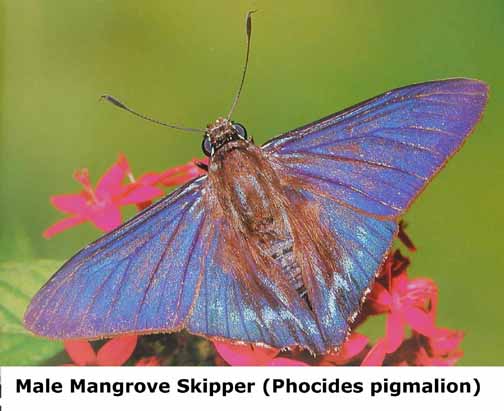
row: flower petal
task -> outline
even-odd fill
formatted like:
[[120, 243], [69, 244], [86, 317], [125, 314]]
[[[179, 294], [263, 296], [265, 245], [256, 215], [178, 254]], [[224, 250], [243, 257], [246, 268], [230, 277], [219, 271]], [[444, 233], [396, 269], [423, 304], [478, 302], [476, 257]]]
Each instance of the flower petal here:
[[152, 186], [159, 183], [161, 178], [161, 174], [152, 172], [148, 172], [139, 177], [136, 182], [141, 185], [148, 185]]
[[101, 209], [91, 215], [90, 218], [95, 225], [101, 230], [107, 232], [112, 230], [120, 225], [122, 220], [121, 214], [119, 208], [115, 206], [111, 205]]
[[51, 204], [57, 209], [61, 211], [66, 213], [77, 214], [85, 214], [87, 207], [87, 200], [83, 195], [79, 194], [65, 194], [61, 195], [50, 196], [50, 200]]
[[195, 165], [193, 161], [191, 161], [186, 164], [179, 166], [171, 168], [161, 173], [160, 177], [160, 181], [162, 185], [169, 186], [180, 185], [204, 173], [199, 167]]
[[110, 366], [116, 366], [124, 364], [132, 354], [136, 346], [138, 337], [134, 334], [129, 336], [122, 336], [113, 338], [101, 347], [97, 354], [97, 365]]
[[429, 338], [429, 346], [434, 356], [445, 355], [455, 350], [461, 343], [464, 337], [464, 333], [459, 330], [455, 330], [444, 328], [436, 329], [435, 334]]
[[384, 339], [379, 339], [367, 354], [363, 360], [360, 366], [381, 366], [385, 358], [386, 352], [386, 343]]
[[191, 173], [193, 169], [198, 169], [198, 167], [191, 161], [187, 163], [179, 166], [172, 167], [168, 169], [161, 173], [160, 172], [160, 176], [161, 180], [181, 174]]
[[72, 216], [74, 217], [69, 217], [61, 220], [52, 225], [46, 229], [43, 233], [44, 238], [48, 239], [59, 233], [68, 229], [74, 226], [84, 223], [86, 220], [86, 218], [81, 216]]
[[437, 287], [435, 283], [431, 279], [425, 278], [416, 278], [409, 281], [406, 287], [405, 293], [403, 297], [402, 295], [402, 300], [410, 305], [415, 305], [421, 307], [423, 307], [429, 300], [434, 306], [437, 300]]
[[91, 345], [88, 341], [82, 340], [64, 340], [64, 346], [67, 353], [75, 365], [83, 366], [86, 365], [95, 365], [97, 357]]
[[369, 342], [369, 338], [365, 335], [354, 332], [350, 336], [349, 338], [342, 347], [340, 351], [341, 355], [345, 356], [349, 359], [359, 354], [366, 346]]
[[148, 186], [137, 185], [136, 187], [130, 189], [126, 189], [123, 196], [121, 196], [119, 203], [120, 205], [137, 204], [146, 202], [151, 200], [157, 197], [164, 195], [164, 191], [156, 187]]
[[229, 364], [235, 366], [266, 365], [279, 353], [279, 349], [261, 347], [250, 344], [236, 344], [214, 341], [213, 343], [215, 348], [221, 357]]
[[411, 327], [413, 329], [423, 335], [427, 336], [431, 336], [435, 335], [436, 331], [434, 321], [434, 317], [430, 314], [419, 308], [415, 307], [408, 306], [404, 306], [401, 310], [405, 320]]
[[199, 173], [186, 173], [181, 175], [175, 176], [168, 178], [162, 180], [161, 183], [162, 184], [167, 187], [175, 186], [183, 184], [191, 180], [199, 175]]
[[123, 180], [127, 173], [126, 172], [123, 161], [120, 158], [115, 164], [111, 166], [99, 180], [96, 186], [96, 190], [95, 191], [98, 198], [106, 198], [120, 194], [121, 190], [121, 184]]
[[386, 335], [385, 339], [386, 343], [386, 352], [389, 353], [395, 352], [401, 344], [404, 338], [404, 323], [402, 318], [400, 314], [394, 311], [387, 315], [386, 326]]

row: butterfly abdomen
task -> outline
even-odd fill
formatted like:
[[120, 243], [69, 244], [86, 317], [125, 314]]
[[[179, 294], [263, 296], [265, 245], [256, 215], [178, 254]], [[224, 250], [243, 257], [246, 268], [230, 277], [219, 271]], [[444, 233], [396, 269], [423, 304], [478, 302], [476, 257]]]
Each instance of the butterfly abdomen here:
[[285, 239], [277, 239], [272, 241], [266, 251], [271, 258], [275, 261], [296, 291], [302, 297], [307, 293], [306, 288], [303, 281], [301, 268], [296, 259], [294, 251], [294, 245], [292, 237]]

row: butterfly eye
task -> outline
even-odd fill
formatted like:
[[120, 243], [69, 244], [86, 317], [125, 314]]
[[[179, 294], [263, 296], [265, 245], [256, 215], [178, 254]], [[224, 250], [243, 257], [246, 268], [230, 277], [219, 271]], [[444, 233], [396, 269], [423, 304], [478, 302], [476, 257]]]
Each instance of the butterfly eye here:
[[247, 136], [247, 132], [244, 126], [238, 123], [233, 123], [233, 127], [239, 136], [246, 138]]
[[206, 134], [202, 142], [202, 150], [207, 157], [209, 157], [211, 156], [212, 148], [210, 140], [208, 136]]

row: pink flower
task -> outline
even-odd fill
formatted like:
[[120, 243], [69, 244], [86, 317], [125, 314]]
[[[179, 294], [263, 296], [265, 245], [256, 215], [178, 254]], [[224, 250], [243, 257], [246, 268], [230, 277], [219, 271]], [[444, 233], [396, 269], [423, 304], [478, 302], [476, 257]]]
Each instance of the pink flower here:
[[183, 184], [205, 173], [205, 171], [196, 164], [208, 166], [208, 158], [203, 159], [194, 159], [183, 165], [170, 168], [160, 173], [150, 172], [145, 173], [135, 180], [131, 173], [128, 174], [132, 182], [136, 182], [142, 185], [151, 186], [161, 184], [167, 187], [171, 187]]
[[136, 183], [125, 184], [121, 183], [130, 172], [126, 157], [120, 155], [118, 159], [99, 180], [95, 188], [91, 186], [88, 169], [83, 169], [74, 173], [74, 178], [82, 185], [83, 189], [79, 194], [68, 194], [52, 196], [51, 201], [55, 208], [71, 215], [46, 229], [43, 234], [45, 238], [49, 238], [76, 225], [89, 221], [102, 231], [109, 231], [120, 225], [122, 220], [120, 210], [121, 206], [149, 201], [156, 197], [163, 195], [163, 191], [155, 187]]
[[187, 163], [181, 166], [171, 168], [160, 174], [159, 182], [163, 185], [169, 187], [178, 185], [183, 184], [190, 180], [199, 176], [206, 172], [196, 164], [202, 164], [208, 167], [208, 158], [204, 157], [206, 158], [200, 159], [193, 159]]
[[[142, 175], [137, 179], [135, 179], [129, 167], [127, 174], [131, 182], [134, 183], [145, 186], [150, 187], [160, 184], [167, 187], [171, 187], [183, 184], [205, 173], [206, 172], [196, 164], [208, 165], [208, 158], [202, 159], [194, 159], [183, 165], [170, 168], [165, 171], [160, 173], [148, 172]], [[135, 204], [140, 211], [152, 204], [152, 201], [142, 201]]]
[[66, 364], [68, 365], [87, 366], [91, 365], [96, 366], [116, 366], [123, 365], [129, 358], [132, 354], [136, 346], [138, 337], [135, 335], [130, 336], [122, 336], [113, 338], [107, 342], [95, 353], [90, 343], [84, 340], [66, 340], [64, 343], [65, 349], [74, 364]]
[[404, 339], [406, 325], [423, 335], [430, 336], [436, 331], [434, 322], [437, 299], [437, 289], [432, 280], [424, 278], [409, 280], [406, 271], [393, 278], [391, 274], [385, 277], [389, 283], [388, 287], [383, 286], [381, 282], [376, 282], [368, 299], [368, 303], [376, 313], [387, 313], [386, 328], [386, 336], [383, 343], [388, 354], [396, 351]]
[[289, 358], [283, 357], [278, 357], [280, 350], [272, 348], [261, 347], [251, 344], [237, 344], [213, 341], [214, 346], [219, 355], [228, 364], [234, 366], [305, 366], [309, 365], [304, 362]]

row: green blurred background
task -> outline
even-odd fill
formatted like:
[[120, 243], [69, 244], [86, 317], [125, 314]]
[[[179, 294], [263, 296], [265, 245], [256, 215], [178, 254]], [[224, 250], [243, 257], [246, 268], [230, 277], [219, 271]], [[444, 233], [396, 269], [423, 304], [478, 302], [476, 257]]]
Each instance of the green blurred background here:
[[174, 1], [90, 0], [84, 2], [19, 0], [3, 0], [1, 13], [0, 188], [0, 260], [65, 259], [99, 235], [91, 225], [77, 227], [48, 240], [41, 238], [42, 231], [62, 216], [48, 203], [49, 195], [79, 191], [71, 175], [76, 168], [88, 167], [94, 182], [115, 160], [119, 151], [126, 154], [136, 174], [165, 169], [200, 156], [201, 136], [174, 131], [143, 122], [97, 100], [106, 91], [138, 109], [163, 120], [199, 128], [228, 111], [238, 84], [244, 55], [244, 17], [247, 9], [261, 9], [255, 16], [251, 59], [246, 85], [234, 118], [244, 124], [259, 144], [276, 135], [387, 90], [410, 83], [459, 76], [483, 79], [491, 86], [491, 98], [484, 119], [464, 148], [435, 180], [407, 214], [409, 232], [419, 249], [413, 257], [412, 275], [433, 277], [440, 287], [439, 325], [465, 330], [463, 365], [504, 365], [503, 296], [503, 188], [504, 68], [504, 1], [357, 1]]

